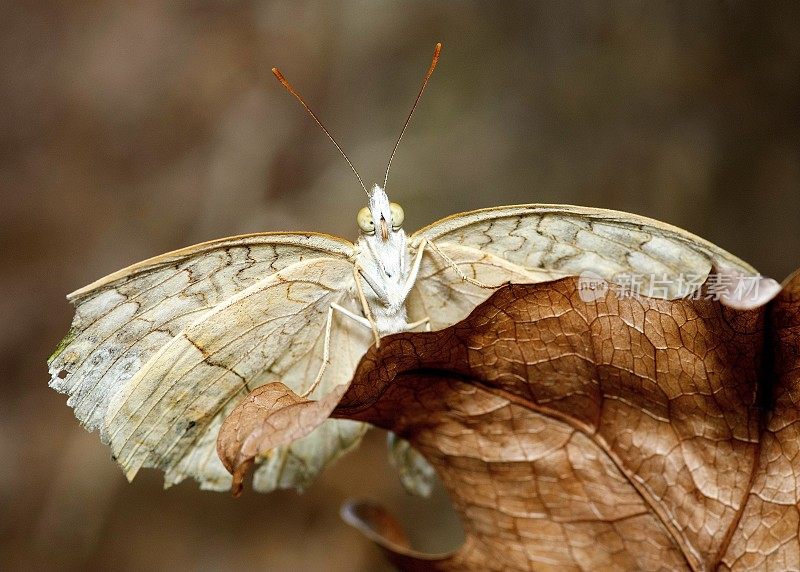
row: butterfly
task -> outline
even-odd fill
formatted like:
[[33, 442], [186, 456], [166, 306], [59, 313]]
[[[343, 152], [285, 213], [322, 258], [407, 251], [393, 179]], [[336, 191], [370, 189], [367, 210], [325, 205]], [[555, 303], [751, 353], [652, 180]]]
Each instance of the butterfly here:
[[[704, 279], [714, 268], [740, 275], [754, 275], [756, 270], [729, 253], [681, 229], [632, 214], [578, 206], [532, 204], [489, 208], [449, 216], [407, 236], [403, 229], [404, 209], [388, 199], [386, 188], [391, 161], [439, 58], [442, 44], [437, 44], [430, 67], [389, 159], [383, 184], [367, 189], [351, 161], [300, 96], [276, 68], [272, 72], [321, 127], [350, 165], [369, 200], [356, 216], [359, 233], [356, 242], [314, 232], [266, 232], [219, 239], [164, 254], [124, 268], [68, 295], [77, 310], [70, 331], [50, 358], [51, 387], [70, 396], [67, 402], [86, 429], [97, 430], [130, 480], [145, 466], [164, 470], [166, 487], [191, 477], [206, 489], [227, 490], [232, 480], [216, 454], [216, 436], [223, 421], [240, 400], [261, 384], [279, 380], [299, 394], [316, 398], [349, 381], [363, 353], [387, 334], [422, 329], [440, 329], [459, 322], [503, 284], [540, 282], [588, 271], [612, 283], [624, 274], [673, 277], [690, 272]], [[256, 490], [308, 486], [325, 465], [358, 444], [367, 427], [349, 420], [329, 420], [307, 437], [265, 455], [253, 477]], [[425, 493], [432, 471], [399, 440], [393, 439], [394, 458], [408, 487]], [[673, 279], [662, 294], [668, 298], [680, 295]]]

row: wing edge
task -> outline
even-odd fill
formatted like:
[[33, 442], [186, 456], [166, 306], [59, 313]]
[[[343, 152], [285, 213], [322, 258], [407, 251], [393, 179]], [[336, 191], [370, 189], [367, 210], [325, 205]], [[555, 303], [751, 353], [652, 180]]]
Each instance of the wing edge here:
[[[89, 284], [70, 293], [66, 296], [68, 301], [74, 303], [96, 291], [115, 284], [127, 276], [138, 273], [145, 272], [190, 256], [210, 251], [228, 244], [232, 246], [242, 246], [232, 243], [242, 241], [246, 244], [291, 244], [293, 239], [317, 240], [319, 244], [311, 247], [327, 253], [346, 258], [352, 256], [354, 244], [343, 238], [323, 233], [311, 232], [265, 232], [237, 235], [211, 240], [184, 247], [151, 257], [120, 269], [96, 280]], [[267, 239], [262, 242], [256, 239]], [[342, 248], [333, 248], [338, 245]]]
[[[645, 216], [616, 210], [593, 207], [539, 203], [523, 204], [484, 208], [453, 214], [423, 227], [413, 233], [409, 238], [413, 243], [424, 237], [430, 240], [435, 240], [457, 229], [473, 223], [520, 214], [536, 214], [561, 213], [586, 216], [601, 221], [602, 219], [650, 226], [673, 233], [691, 244], [704, 248], [727, 261], [744, 269], [753, 274], [758, 274], [757, 270], [749, 264], [721, 247], [691, 232], [677, 226]], [[469, 221], [462, 224], [454, 224], [459, 219], [466, 217]], [[442, 232], [435, 232], [438, 228], [442, 228]]]

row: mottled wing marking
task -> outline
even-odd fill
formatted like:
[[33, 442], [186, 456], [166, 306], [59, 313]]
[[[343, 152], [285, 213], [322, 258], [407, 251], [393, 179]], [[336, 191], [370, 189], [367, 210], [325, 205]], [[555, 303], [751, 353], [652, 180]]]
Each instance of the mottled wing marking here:
[[[162, 347], [110, 401], [105, 421], [112, 451], [130, 479], [142, 467], [156, 467], [167, 471], [167, 484], [175, 483], [190, 475], [207, 488], [224, 488], [230, 485], [230, 477], [215, 454], [215, 440], [220, 424], [237, 402], [256, 386], [279, 379], [297, 391], [310, 384], [315, 377], [307, 371], [319, 363], [319, 352], [315, 351], [323, 334], [329, 305], [349, 298], [353, 283], [351, 261], [332, 258], [318, 258], [293, 264], [258, 282], [202, 315]], [[342, 359], [337, 355], [317, 391], [324, 394], [337, 384], [349, 381], [357, 354], [364, 352], [369, 345], [368, 332], [353, 331], [347, 322], [339, 322], [332, 338], [339, 348], [344, 348]], [[332, 421], [316, 438], [315, 449], [299, 453], [311, 455], [307, 465], [321, 467], [331, 457], [352, 446], [364, 430], [356, 423], [338, 424]], [[276, 456], [298, 456], [290, 449], [276, 452]]]
[[[407, 307], [411, 322], [429, 316], [432, 329], [436, 330], [450, 326], [462, 320], [478, 305], [490, 297], [494, 290], [463, 281], [449, 263], [428, 248], [423, 257], [416, 283], [407, 300]], [[508, 283], [533, 283], [556, 279], [564, 275], [555, 271], [535, 269], [527, 269], [512, 263], [501, 257], [475, 248], [447, 242], [438, 243], [438, 249], [455, 263], [464, 275], [485, 285], [498, 286]]]
[[[260, 463], [253, 476], [253, 488], [261, 493], [283, 488], [305, 489], [325, 466], [357, 445], [369, 426], [348, 420], [329, 419], [307, 436], [270, 452]], [[327, 367], [323, 382], [311, 396], [317, 398], [329, 392], [333, 386], [350, 381], [358, 363], [373, 341], [371, 331], [347, 317], [334, 311], [330, 347], [331, 361]], [[320, 335], [304, 357], [293, 364], [286, 363], [287, 370], [280, 379], [296, 391], [308, 385], [316, 376], [322, 364], [324, 338], [320, 330]], [[350, 288], [346, 295], [341, 298], [339, 304], [357, 314], [362, 313], [353, 281], [349, 279]]]
[[74, 408], [77, 418], [90, 430], [99, 429], [103, 442], [109, 441], [102, 421], [110, 399], [153, 355], [199, 315], [274, 272], [308, 258], [327, 256], [345, 259], [352, 254], [353, 244], [327, 235], [292, 233], [263, 233], [229, 238], [204, 243], [152, 258], [111, 274], [67, 296], [76, 306], [76, 313], [70, 332], [50, 359], [51, 387], [69, 395], [68, 404]]
[[635, 274], [645, 277], [640, 285], [648, 290], [652, 282], [646, 277], [665, 278], [664, 287], [653, 285], [668, 298], [678, 297], [685, 285], [675, 279], [678, 274], [691, 274], [701, 284], [714, 265], [717, 269], [751, 275], [757, 274], [752, 267], [715, 245], [681, 229], [651, 219], [617, 211], [562, 205], [541, 205], [533, 204], [479, 210], [451, 216], [436, 222], [416, 232], [411, 239], [414, 245], [423, 237], [440, 245], [445, 242], [469, 246], [498, 256], [512, 263], [530, 270], [537, 269], [560, 272], [564, 275], [578, 275], [585, 271], [591, 271], [610, 281], [619, 281], [620, 276]]

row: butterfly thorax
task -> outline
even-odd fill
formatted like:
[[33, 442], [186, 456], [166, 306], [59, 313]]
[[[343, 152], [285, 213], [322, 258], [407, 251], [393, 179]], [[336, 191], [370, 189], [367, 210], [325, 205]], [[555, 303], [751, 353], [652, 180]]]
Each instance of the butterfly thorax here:
[[369, 212], [372, 221], [371, 232], [362, 226], [362, 233], [358, 238], [356, 260], [365, 282], [364, 293], [381, 335], [403, 331], [407, 322], [405, 303], [407, 294], [405, 290], [410, 269], [408, 263], [409, 255], [405, 231], [399, 226], [402, 222], [397, 215], [397, 206], [393, 209], [385, 192], [376, 184], [369, 198]]

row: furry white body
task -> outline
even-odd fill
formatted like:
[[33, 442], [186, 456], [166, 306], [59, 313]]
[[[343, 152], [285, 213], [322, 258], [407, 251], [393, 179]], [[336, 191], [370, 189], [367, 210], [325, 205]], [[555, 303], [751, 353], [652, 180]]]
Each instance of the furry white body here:
[[409, 265], [410, 254], [404, 229], [393, 227], [392, 214], [388, 197], [380, 186], [375, 185], [369, 199], [369, 207], [376, 230], [371, 234], [362, 233], [356, 243], [356, 262], [360, 275], [367, 284], [364, 294], [374, 319], [378, 334], [382, 336], [407, 330], [413, 325], [408, 323], [405, 302], [416, 278], [417, 267]]

